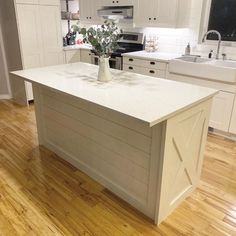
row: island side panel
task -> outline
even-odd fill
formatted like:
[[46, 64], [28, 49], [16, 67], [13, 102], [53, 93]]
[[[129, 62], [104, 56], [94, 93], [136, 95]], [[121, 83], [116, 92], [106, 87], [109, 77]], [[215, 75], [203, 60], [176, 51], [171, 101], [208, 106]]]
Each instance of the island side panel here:
[[166, 126], [166, 133], [163, 157], [163, 165], [161, 187], [159, 204], [157, 206], [156, 217], [155, 221], [158, 225], [194, 190], [199, 183], [207, 136], [210, 112], [212, 102], [212, 98], [190, 109], [175, 116], [167, 121]]
[[[156, 165], [153, 171], [153, 157], [151, 158], [153, 146], [153, 130], [145, 123], [141, 121], [87, 102], [77, 98], [47, 88], [34, 85], [34, 90], [37, 94], [36, 99], [40, 99], [36, 103], [36, 115], [40, 121], [38, 127], [43, 132], [40, 132], [42, 144], [90, 176], [149, 217], [154, 219], [155, 215], [156, 197], [156, 191], [152, 191], [157, 186], [155, 172], [158, 168]], [[156, 125], [155, 132], [155, 145], [159, 148], [161, 144], [161, 138], [157, 137], [162, 134], [162, 123], [160, 126]], [[159, 154], [154, 157], [159, 159]], [[155, 164], [159, 162], [154, 160]]]

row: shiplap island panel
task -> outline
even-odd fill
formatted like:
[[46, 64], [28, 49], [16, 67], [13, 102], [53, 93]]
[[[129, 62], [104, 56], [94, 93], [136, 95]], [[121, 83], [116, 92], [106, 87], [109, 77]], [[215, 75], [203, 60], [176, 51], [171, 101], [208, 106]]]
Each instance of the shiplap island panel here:
[[22, 79], [32, 82], [34, 91], [36, 116], [40, 144], [45, 146], [86, 173], [152, 219], [158, 224], [170, 214], [183, 199], [191, 193], [198, 183], [200, 175], [209, 119], [209, 113], [213, 96], [218, 92], [216, 90], [125, 72], [112, 70], [113, 80], [108, 83], [97, 82], [98, 66], [81, 63], [74, 64], [64, 65], [13, 72], [15, 79]]

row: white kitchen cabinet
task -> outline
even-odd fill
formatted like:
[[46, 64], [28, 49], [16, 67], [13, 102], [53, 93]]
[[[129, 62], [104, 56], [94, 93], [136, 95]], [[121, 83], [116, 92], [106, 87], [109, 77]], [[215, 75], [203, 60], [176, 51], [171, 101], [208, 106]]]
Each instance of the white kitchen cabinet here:
[[102, 0], [102, 6], [132, 6], [134, 1], [132, 0]]
[[98, 24], [102, 23], [102, 19], [99, 17], [97, 12], [101, 7], [101, 1], [95, 0], [97, 1], [91, 0], [81, 0], [79, 1], [80, 17], [80, 22], [86, 24]]
[[150, 76], [160, 78], [164, 78], [166, 77], [167, 63], [153, 60], [147, 60], [130, 57], [123, 57], [123, 70], [136, 73]]
[[135, 9], [134, 19], [134, 23], [136, 27], [148, 27], [146, 26], [155, 27], [169, 27], [173, 28], [182, 27], [186, 27], [188, 26], [191, 8], [191, 0], [149, 0], [147, 5], [147, 0], [138, 0], [137, 5], [137, 9]]
[[80, 57], [80, 50], [67, 50], [69, 51], [65, 51], [65, 60], [67, 64], [71, 63], [75, 63], [80, 61], [81, 60]]
[[230, 125], [229, 132], [233, 134], [236, 134], [236, 97], [235, 99], [233, 108], [233, 112], [232, 113]]
[[90, 50], [86, 49], [81, 49], [80, 52], [80, 61], [86, 63], [90, 63], [91, 64], [92, 63], [91, 52]]
[[231, 117], [234, 101], [235, 94], [221, 91], [219, 94], [214, 97], [212, 107], [209, 126], [211, 127], [222, 131], [229, 132], [229, 129]]
[[[61, 64], [64, 62], [63, 55], [63, 50], [60, 20], [60, 7], [57, 5], [51, 5], [27, 4], [16, 4], [16, 13], [17, 23], [19, 38], [21, 53], [23, 69], [26, 69], [52, 65]], [[32, 87], [30, 83], [26, 83], [25, 86], [27, 100], [33, 100], [33, 96]]]
[[55, 6], [41, 5], [43, 6], [39, 6], [40, 23], [41, 29], [42, 35], [41, 33], [41, 38], [43, 49], [43, 66], [48, 66], [52, 65], [63, 64], [63, 49], [61, 28], [60, 13], [60, 8], [59, 6]]

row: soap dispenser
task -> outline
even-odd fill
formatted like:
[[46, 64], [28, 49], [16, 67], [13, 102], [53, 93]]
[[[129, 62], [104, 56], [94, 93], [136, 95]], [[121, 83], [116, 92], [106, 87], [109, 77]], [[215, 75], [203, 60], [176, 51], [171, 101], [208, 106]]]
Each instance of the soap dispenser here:
[[191, 47], [189, 42], [185, 49], [185, 55], [190, 55], [191, 53]]

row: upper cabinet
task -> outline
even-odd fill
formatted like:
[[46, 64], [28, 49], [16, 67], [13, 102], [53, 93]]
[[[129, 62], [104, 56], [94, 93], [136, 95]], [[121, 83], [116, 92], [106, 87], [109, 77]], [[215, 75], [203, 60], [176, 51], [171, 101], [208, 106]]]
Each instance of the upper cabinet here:
[[101, 0], [102, 4], [102, 6], [128, 6], [133, 5], [134, 0], [133, 2], [133, 0]]
[[81, 0], [79, 1], [80, 15], [80, 19], [81, 23], [88, 24], [98, 24], [102, 23], [102, 19], [98, 16], [97, 12], [101, 7], [102, 1], [96, 0]]
[[134, 19], [134, 23], [136, 27], [166, 27], [175, 28], [188, 27], [191, 9], [191, 0], [149, 0], [147, 5], [147, 0], [138, 0], [137, 5], [135, 11]]

